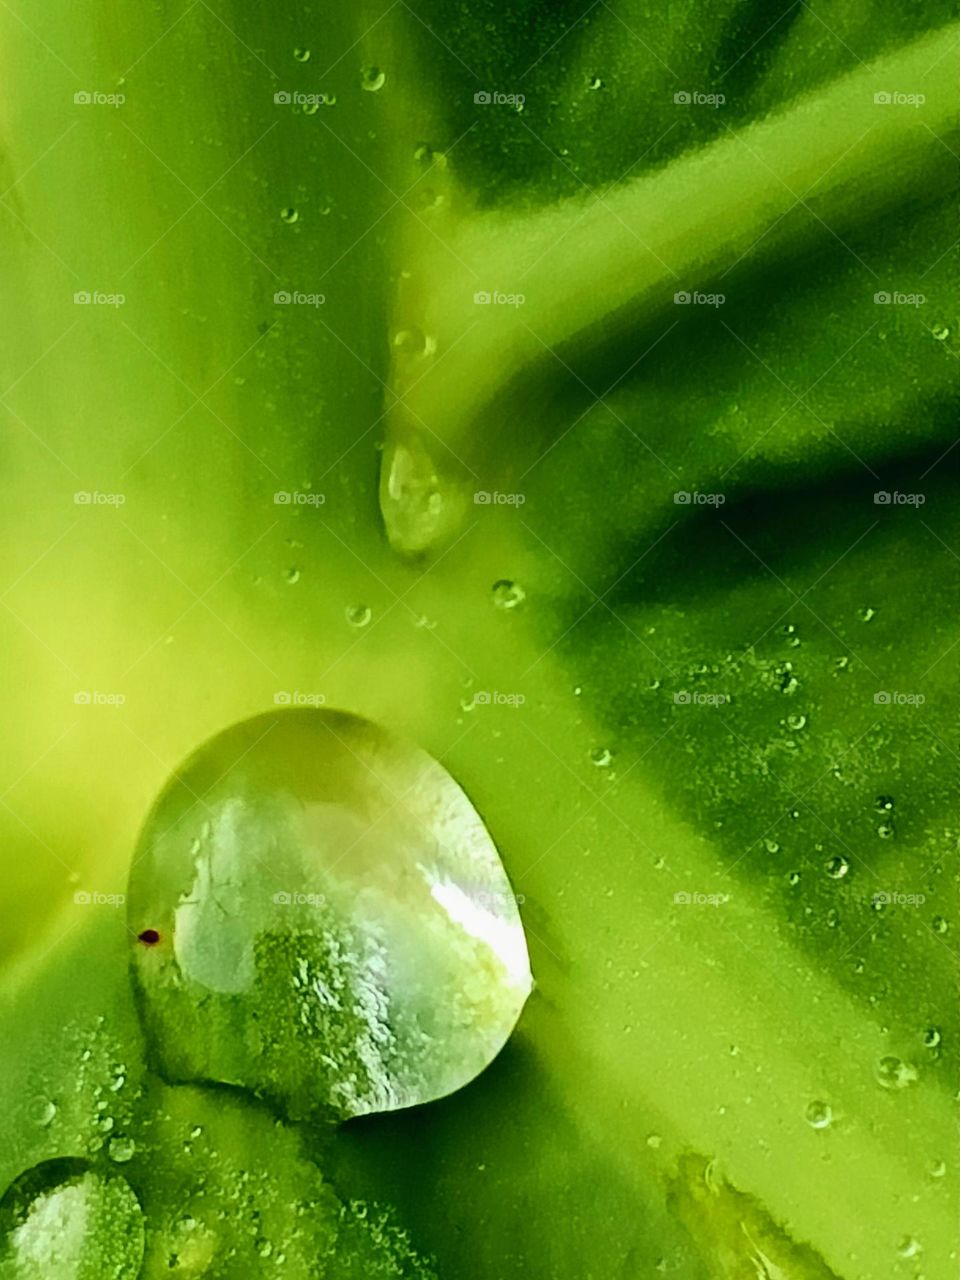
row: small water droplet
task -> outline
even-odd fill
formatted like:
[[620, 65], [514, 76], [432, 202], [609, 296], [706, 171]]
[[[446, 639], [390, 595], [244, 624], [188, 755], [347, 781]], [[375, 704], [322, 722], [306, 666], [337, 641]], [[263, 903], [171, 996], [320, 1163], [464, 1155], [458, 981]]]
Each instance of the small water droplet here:
[[941, 1045], [942, 1037], [940, 1029], [936, 1027], [930, 1027], [924, 1033], [923, 1038], [923, 1042], [926, 1047], [930, 1049], [936, 1049]]
[[361, 85], [364, 90], [371, 92], [376, 92], [382, 88], [386, 79], [386, 74], [378, 66], [366, 66], [361, 73]]
[[598, 91], [604, 87], [604, 82], [600, 76], [594, 75], [588, 80], [588, 86], [591, 91]]
[[841, 855], [835, 855], [826, 865], [826, 870], [828, 875], [834, 879], [841, 879], [847, 875], [850, 869], [850, 864], [848, 860]]
[[57, 1113], [57, 1106], [50, 1098], [38, 1097], [31, 1103], [29, 1112], [32, 1122], [41, 1127], [46, 1128], [52, 1123]]
[[938, 341], [944, 341], [950, 336], [950, 330], [948, 326], [940, 324], [933, 327], [931, 331], [933, 337]]
[[115, 1137], [110, 1140], [107, 1151], [110, 1159], [116, 1163], [128, 1163], [136, 1153], [136, 1145], [133, 1139], [126, 1137]]
[[929, 1176], [938, 1179], [944, 1177], [946, 1173], [946, 1163], [940, 1159], [935, 1159], [929, 1164], [928, 1169]]
[[877, 795], [875, 802], [875, 806], [878, 812], [889, 812], [893, 810], [895, 804], [893, 797], [886, 795]]
[[873, 619], [876, 613], [875, 609], [869, 606], [865, 606], [858, 611], [858, 616], [862, 622], [868, 622]]
[[780, 851], [780, 846], [778, 842], [770, 838], [765, 838], [764, 843], [765, 849], [771, 854], [775, 854]]
[[310, 49], [306, 48], [298, 47], [293, 50], [293, 55], [296, 60], [302, 63], [306, 62], [310, 59], [311, 53]]
[[792, 871], [788, 877], [788, 881], [791, 886], [795, 886], [799, 884], [801, 879], [801, 874], [797, 871]]
[[949, 924], [945, 917], [938, 915], [933, 918], [932, 925], [934, 932], [941, 935], [947, 933], [949, 928]]
[[346, 620], [350, 626], [359, 629], [366, 627], [370, 622], [372, 618], [372, 609], [368, 606], [363, 604], [346, 607], [345, 614]]
[[498, 609], [505, 610], [513, 609], [522, 603], [526, 597], [525, 591], [518, 583], [505, 579], [501, 579], [494, 583], [492, 589], [493, 603]]
[[839, 922], [839, 912], [834, 908], [830, 908], [826, 914], [826, 923], [829, 928], [836, 928]]
[[893, 837], [895, 833], [894, 827], [888, 823], [882, 823], [876, 827], [877, 835], [882, 839], [889, 839]]
[[921, 1247], [920, 1243], [915, 1237], [909, 1236], [904, 1236], [900, 1241], [897, 1248], [898, 1255], [903, 1258], [912, 1258], [917, 1256], [921, 1251]]
[[394, 335], [392, 342], [394, 348], [408, 355], [431, 355], [435, 353], [436, 347], [436, 340], [424, 333], [421, 329], [415, 327], [399, 330]]
[[796, 731], [803, 729], [807, 723], [807, 719], [806, 715], [794, 713], [787, 717], [787, 725], [791, 730]]
[[287, 224], [295, 224], [299, 219], [299, 213], [297, 209], [293, 207], [287, 207], [280, 211], [281, 220]]
[[320, 105], [319, 101], [310, 101], [305, 103], [304, 103], [301, 109], [303, 114], [309, 116], [316, 114], [319, 110]]
[[877, 1063], [875, 1073], [877, 1081], [882, 1087], [892, 1090], [901, 1090], [915, 1083], [919, 1077], [917, 1071], [911, 1066], [898, 1057], [891, 1055], [883, 1056]]
[[284, 575], [285, 582], [289, 585], [294, 585], [298, 583], [301, 576], [301, 572], [299, 568], [294, 566], [287, 569]]
[[605, 768], [611, 765], [613, 758], [613, 753], [606, 746], [602, 746], [593, 749], [590, 754], [590, 758], [593, 765], [599, 768]]
[[832, 1108], [825, 1102], [818, 1099], [809, 1103], [805, 1112], [805, 1119], [812, 1128], [820, 1130], [826, 1129], [832, 1123], [833, 1115]]

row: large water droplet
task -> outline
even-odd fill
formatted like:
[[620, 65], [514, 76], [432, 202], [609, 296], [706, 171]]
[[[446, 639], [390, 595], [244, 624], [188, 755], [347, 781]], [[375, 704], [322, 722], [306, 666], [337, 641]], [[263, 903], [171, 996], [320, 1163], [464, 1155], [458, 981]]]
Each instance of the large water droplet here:
[[0, 1200], [0, 1274], [6, 1280], [135, 1280], [141, 1268], [144, 1249], [144, 1222], [139, 1202], [126, 1180], [117, 1174], [97, 1172], [83, 1159], [59, 1159], [42, 1163], [18, 1177]]
[[[493, 842], [466, 796], [441, 766], [424, 752], [360, 717], [325, 710], [299, 709], [266, 714], [241, 723], [210, 740], [175, 775], [157, 802], [140, 839], [128, 895], [134, 966], [147, 1033], [161, 1070], [170, 1080], [214, 1080], [256, 1089], [298, 1118], [315, 1112], [343, 1117], [416, 1105], [447, 1094], [471, 1081], [500, 1052], [533, 985], [518, 907]], [[147, 948], [135, 939], [150, 928], [162, 941]]]

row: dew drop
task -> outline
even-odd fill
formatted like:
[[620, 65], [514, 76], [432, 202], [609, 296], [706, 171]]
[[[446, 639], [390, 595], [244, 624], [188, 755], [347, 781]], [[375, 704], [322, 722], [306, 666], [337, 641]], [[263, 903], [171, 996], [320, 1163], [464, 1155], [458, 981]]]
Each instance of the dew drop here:
[[140, 1274], [144, 1251], [144, 1221], [140, 1205], [132, 1189], [118, 1173], [95, 1172], [86, 1160], [58, 1159], [41, 1163], [18, 1177], [0, 1200], [0, 1272], [6, 1280], [99, 1280], [134, 1277]]
[[293, 207], [285, 207], [280, 214], [281, 220], [288, 225], [298, 222], [300, 216], [298, 210]]
[[945, 325], [940, 324], [935, 326], [931, 329], [932, 336], [938, 341], [944, 341], [950, 336], [950, 329]]
[[933, 918], [931, 927], [935, 933], [942, 935], [948, 932], [949, 924], [945, 917], [938, 915]]
[[284, 578], [285, 582], [289, 585], [296, 585], [299, 581], [301, 577], [301, 572], [299, 568], [295, 566], [292, 566], [285, 571]]
[[600, 746], [592, 750], [590, 754], [590, 758], [593, 765], [598, 768], [606, 768], [610, 766], [613, 760], [613, 754], [610, 749], [604, 746]]
[[767, 837], [764, 841], [764, 846], [767, 852], [771, 854], [775, 854], [780, 851], [780, 846], [778, 842]]
[[897, 1248], [898, 1255], [902, 1258], [912, 1258], [917, 1256], [921, 1251], [921, 1246], [919, 1242], [915, 1237], [909, 1236], [904, 1236], [900, 1241]]
[[833, 1117], [832, 1109], [825, 1101], [815, 1100], [808, 1105], [805, 1112], [806, 1122], [813, 1128], [817, 1130], [823, 1130], [831, 1125]]
[[937, 1159], [931, 1162], [928, 1167], [929, 1176], [938, 1179], [944, 1177], [946, 1173], [946, 1164], [943, 1160]]
[[[477, 1076], [505, 1045], [532, 986], [519, 909], [493, 842], [471, 803], [443, 767], [424, 752], [365, 719], [323, 708], [278, 710], [241, 722], [210, 740], [174, 774], [147, 819], [134, 860], [126, 906], [134, 937], [148, 920], [170, 943], [154, 953], [134, 943], [132, 963], [147, 1040], [167, 1079], [216, 1081], [256, 1091], [292, 1117], [340, 1118], [416, 1105], [453, 1092]], [[195, 819], [191, 792], [201, 787], [211, 826], [199, 855], [190, 852]]]
[[936, 1049], [941, 1045], [942, 1037], [940, 1029], [936, 1027], [930, 1027], [924, 1032], [923, 1039], [924, 1046], [930, 1049]]
[[797, 731], [803, 729], [807, 723], [807, 717], [802, 714], [792, 714], [787, 717], [787, 726], [792, 730]]
[[310, 59], [311, 51], [307, 48], [298, 47], [294, 49], [293, 54], [294, 58], [299, 62], [304, 63]]
[[875, 1072], [877, 1081], [882, 1087], [892, 1090], [901, 1090], [915, 1083], [919, 1076], [915, 1069], [896, 1056], [889, 1055], [883, 1057], [877, 1062]]
[[397, 331], [394, 335], [392, 342], [394, 347], [405, 354], [413, 356], [430, 355], [434, 354], [436, 349], [436, 340], [428, 336], [420, 328], [411, 328]]
[[363, 89], [369, 92], [375, 92], [380, 90], [384, 85], [386, 78], [386, 74], [378, 66], [366, 66], [361, 73], [361, 85]]
[[826, 869], [827, 873], [831, 878], [839, 880], [845, 877], [848, 873], [850, 869], [850, 863], [846, 858], [840, 855], [835, 855], [826, 865]]
[[116, 1163], [120, 1164], [127, 1163], [132, 1159], [136, 1152], [136, 1145], [133, 1139], [126, 1137], [113, 1137], [110, 1142], [107, 1151], [109, 1158]]
[[895, 804], [893, 797], [886, 795], [877, 795], [875, 802], [875, 807], [878, 812], [883, 812], [888, 813], [893, 810]]
[[858, 616], [862, 622], [868, 622], [872, 620], [876, 613], [875, 609], [869, 606], [865, 606], [858, 611]]
[[801, 879], [801, 874], [797, 871], [792, 871], [788, 877], [788, 881], [791, 886], [795, 886], [799, 884]]
[[882, 823], [876, 827], [877, 835], [882, 839], [889, 839], [893, 837], [895, 833], [894, 827], [888, 823]]
[[493, 604], [501, 610], [507, 610], [515, 608], [525, 600], [526, 594], [523, 588], [515, 582], [505, 579], [501, 579], [494, 583], [492, 590]]
[[589, 79], [588, 86], [591, 91], [598, 91], [604, 87], [604, 83], [601, 77], [595, 75]]
[[369, 606], [362, 604], [350, 606], [345, 610], [345, 618], [349, 625], [357, 629], [361, 629], [367, 626], [370, 622], [372, 618], [372, 610]]
[[49, 1127], [57, 1115], [57, 1106], [50, 1098], [38, 1097], [30, 1104], [29, 1113], [32, 1122], [42, 1128]]

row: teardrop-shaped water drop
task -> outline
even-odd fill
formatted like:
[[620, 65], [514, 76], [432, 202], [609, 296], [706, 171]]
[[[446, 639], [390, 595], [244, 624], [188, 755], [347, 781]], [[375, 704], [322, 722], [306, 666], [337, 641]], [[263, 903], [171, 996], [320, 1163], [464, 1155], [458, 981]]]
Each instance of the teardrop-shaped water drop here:
[[[505, 1045], [532, 986], [527, 950], [517, 905], [495, 846], [471, 803], [448, 773], [427, 754], [360, 717], [322, 709], [292, 709], [257, 716], [214, 737], [177, 771], [150, 814], [135, 857], [127, 902], [136, 976], [147, 1035], [162, 1071], [171, 1081], [213, 1080], [255, 1089], [296, 1117], [314, 1114], [339, 1118], [415, 1105], [446, 1095], [474, 1079]], [[204, 822], [210, 828], [197, 853], [193, 840]], [[146, 932], [161, 939], [148, 947], [140, 940]]]
[[43, 1162], [19, 1176], [0, 1200], [0, 1274], [6, 1280], [136, 1280], [142, 1264], [144, 1249], [144, 1222], [140, 1204], [126, 1180], [117, 1174], [96, 1172], [84, 1159], [59, 1159]]

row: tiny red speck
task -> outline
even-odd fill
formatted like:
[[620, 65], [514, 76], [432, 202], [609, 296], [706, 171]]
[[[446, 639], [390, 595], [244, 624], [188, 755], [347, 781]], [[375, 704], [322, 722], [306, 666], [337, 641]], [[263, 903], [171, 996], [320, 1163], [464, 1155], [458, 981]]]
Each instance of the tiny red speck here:
[[145, 945], [152, 946], [157, 944], [160, 940], [160, 933], [154, 929], [146, 929], [138, 935], [138, 940]]

